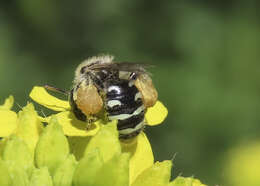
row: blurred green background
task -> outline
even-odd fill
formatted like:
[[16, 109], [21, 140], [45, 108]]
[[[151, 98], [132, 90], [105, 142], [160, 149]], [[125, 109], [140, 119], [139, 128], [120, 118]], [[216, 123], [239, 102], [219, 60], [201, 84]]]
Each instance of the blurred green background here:
[[169, 111], [168, 117], [164, 124], [156, 127], [147, 127], [146, 131], [151, 141], [156, 160], [161, 160], [174, 158], [174, 165], [173, 178], [179, 175], [199, 177], [202, 182], [211, 185], [224, 185], [228, 183], [228, 175], [224, 171], [226, 164], [226, 155], [228, 150], [241, 143], [250, 140], [258, 140], [260, 135], [260, 83], [260, 62], [260, 24], [259, 1], [250, 0], [246, 1], [240, 0], [235, 1], [179, 0], [160, 1], [136, 0], [127, 1], [115, 0], [108, 1], [102, 0], [91, 1], [81, 0], [76, 1], [26, 0], [17, 1], [0, 1], [0, 98], [1, 102], [10, 94], [14, 94], [17, 105], [24, 106], [29, 99], [28, 95], [33, 86], [47, 84], [66, 89], [70, 88], [76, 66], [85, 58], [102, 53], [114, 54], [117, 61], [124, 61], [143, 62], [155, 65], [151, 70], [154, 83], [158, 90], [160, 99], [167, 107]]

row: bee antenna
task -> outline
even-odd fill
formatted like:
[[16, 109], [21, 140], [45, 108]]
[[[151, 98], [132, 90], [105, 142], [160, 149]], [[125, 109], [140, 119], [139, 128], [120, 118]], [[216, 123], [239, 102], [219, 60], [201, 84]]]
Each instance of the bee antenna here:
[[66, 95], [68, 95], [68, 92], [59, 88], [48, 85], [44, 85], [44, 88], [51, 91], [60, 93]]

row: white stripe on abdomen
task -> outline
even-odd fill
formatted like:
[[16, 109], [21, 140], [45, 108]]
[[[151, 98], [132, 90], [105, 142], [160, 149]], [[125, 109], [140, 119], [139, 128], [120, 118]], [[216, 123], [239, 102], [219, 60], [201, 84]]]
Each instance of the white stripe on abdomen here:
[[139, 92], [135, 94], [135, 101], [136, 101], [140, 98], [142, 98], [142, 96], [140, 92]]
[[126, 134], [130, 134], [134, 132], [139, 130], [140, 129], [144, 126], [144, 121], [141, 122], [134, 127], [136, 128], [129, 128], [121, 130], [119, 130], [119, 133], [124, 135], [124, 134], [128, 135]]
[[119, 100], [109, 100], [107, 104], [109, 108], [110, 107], [111, 108], [118, 105], [119, 106], [123, 105], [122, 104]]
[[135, 110], [132, 114], [121, 114], [112, 116], [108, 116], [109, 119], [112, 120], [116, 119], [121, 120], [122, 120], [132, 117], [132, 116], [140, 114], [145, 108], [143, 104], [142, 106], [141, 106]]

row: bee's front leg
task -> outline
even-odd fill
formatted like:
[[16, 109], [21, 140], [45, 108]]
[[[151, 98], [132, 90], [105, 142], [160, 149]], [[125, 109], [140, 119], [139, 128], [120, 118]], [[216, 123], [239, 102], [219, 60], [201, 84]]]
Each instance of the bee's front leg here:
[[94, 125], [94, 122], [98, 119], [96, 117], [92, 116], [88, 116], [86, 122], [86, 130], [90, 130], [93, 129]]

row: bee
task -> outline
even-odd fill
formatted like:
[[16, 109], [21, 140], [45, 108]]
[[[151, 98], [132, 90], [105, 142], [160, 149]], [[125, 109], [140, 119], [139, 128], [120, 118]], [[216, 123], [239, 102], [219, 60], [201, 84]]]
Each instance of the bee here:
[[69, 101], [73, 112], [77, 119], [87, 122], [87, 125], [91, 125], [92, 122], [99, 119], [100, 113], [105, 113], [107, 120], [118, 120], [117, 127], [120, 139], [129, 139], [135, 137], [144, 129], [145, 123], [145, 114], [148, 108], [153, 106], [157, 100], [158, 95], [150, 77], [150, 75], [146, 70], [145, 65], [129, 63], [119, 63], [113, 61], [114, 57], [109, 55], [104, 55], [100, 56], [92, 57], [82, 62], [77, 68], [75, 72], [75, 77], [73, 82], [73, 86], [69, 94]]

